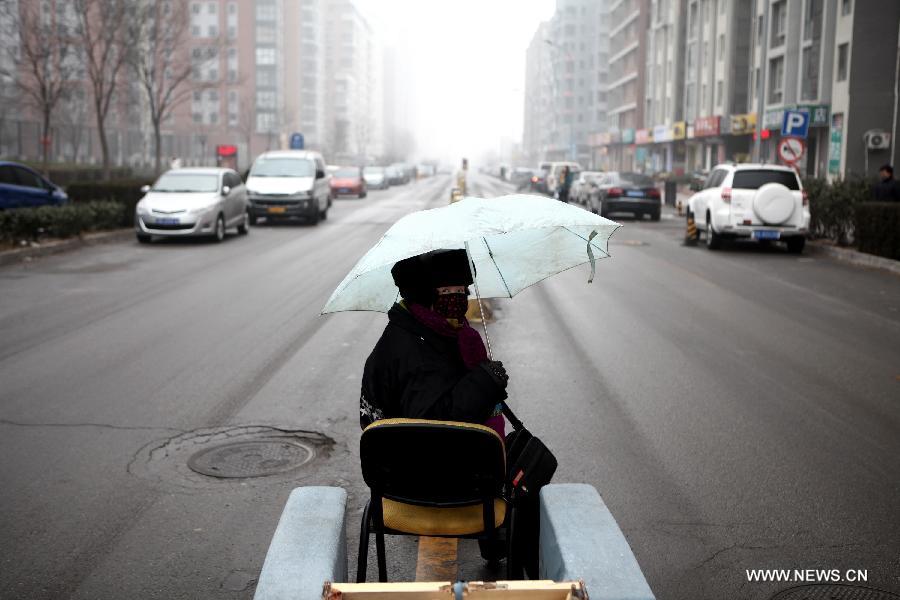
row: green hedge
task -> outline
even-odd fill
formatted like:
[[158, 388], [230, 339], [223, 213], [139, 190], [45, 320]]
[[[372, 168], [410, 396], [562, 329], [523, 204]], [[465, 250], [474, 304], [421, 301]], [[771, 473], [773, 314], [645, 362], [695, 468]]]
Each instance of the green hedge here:
[[854, 232], [856, 215], [856, 206], [871, 199], [871, 191], [869, 183], [859, 177], [843, 180], [836, 180], [830, 184], [822, 179], [805, 179], [803, 184], [809, 198], [811, 218], [810, 229], [812, 236], [829, 239], [840, 245], [849, 245]]
[[[65, 187], [77, 182], [97, 182], [104, 179], [102, 166], [65, 163], [50, 163], [48, 167], [48, 177], [54, 184]], [[134, 175], [130, 167], [113, 167], [110, 174], [112, 179], [121, 179], [130, 178]], [[24, 163], [38, 172], [43, 174], [43, 164], [39, 161], [28, 161]]]
[[900, 261], [900, 203], [893, 202], [865, 202], [856, 205], [856, 227], [855, 236], [860, 251]]
[[[37, 240], [42, 235], [58, 238], [72, 237], [84, 232], [116, 228], [122, 226], [125, 208], [120, 203], [106, 201], [31, 208], [23, 208], [0, 211], [0, 240], [11, 243], [17, 243], [21, 241]], [[131, 222], [130, 214], [127, 222]]]
[[134, 178], [99, 182], [80, 182], [71, 184], [66, 190], [69, 197], [75, 204], [100, 200], [116, 202], [124, 206], [123, 220], [121, 225], [126, 226], [132, 224], [136, 203], [145, 195], [139, 190], [142, 186], [154, 183], [146, 179]]

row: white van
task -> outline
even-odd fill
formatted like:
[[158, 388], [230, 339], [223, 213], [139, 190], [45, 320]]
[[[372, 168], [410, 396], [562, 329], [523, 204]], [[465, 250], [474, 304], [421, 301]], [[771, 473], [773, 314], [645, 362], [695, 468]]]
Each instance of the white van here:
[[329, 181], [324, 160], [318, 152], [298, 150], [267, 151], [257, 157], [250, 170], [246, 183], [247, 196], [250, 204], [249, 212], [251, 224], [255, 224], [259, 218], [264, 217], [268, 221], [300, 218], [314, 224], [327, 217], [327, 211], [331, 204]]

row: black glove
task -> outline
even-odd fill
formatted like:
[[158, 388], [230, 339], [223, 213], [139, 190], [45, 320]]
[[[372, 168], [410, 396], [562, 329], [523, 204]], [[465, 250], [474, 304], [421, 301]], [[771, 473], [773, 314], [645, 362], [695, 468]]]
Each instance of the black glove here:
[[483, 361], [479, 366], [485, 369], [495, 383], [502, 389], [506, 389], [509, 377], [501, 361]]

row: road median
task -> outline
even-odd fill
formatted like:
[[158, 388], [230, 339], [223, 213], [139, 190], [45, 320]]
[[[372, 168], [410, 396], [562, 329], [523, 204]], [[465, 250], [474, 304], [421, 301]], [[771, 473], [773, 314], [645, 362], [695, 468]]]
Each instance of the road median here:
[[23, 247], [0, 251], [0, 266], [4, 266], [24, 262], [28, 262], [37, 258], [59, 253], [66, 252], [87, 246], [104, 243], [111, 243], [125, 241], [134, 238], [134, 228], [122, 228], [108, 231], [90, 233], [71, 238], [51, 240], [40, 243], [33, 242]]

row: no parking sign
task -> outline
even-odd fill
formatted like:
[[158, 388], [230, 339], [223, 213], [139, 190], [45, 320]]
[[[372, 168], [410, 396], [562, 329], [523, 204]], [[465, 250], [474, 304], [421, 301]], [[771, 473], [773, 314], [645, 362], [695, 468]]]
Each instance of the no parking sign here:
[[805, 152], [805, 144], [802, 139], [791, 137], [785, 137], [779, 143], [777, 153], [784, 163], [792, 166], [801, 160]]

